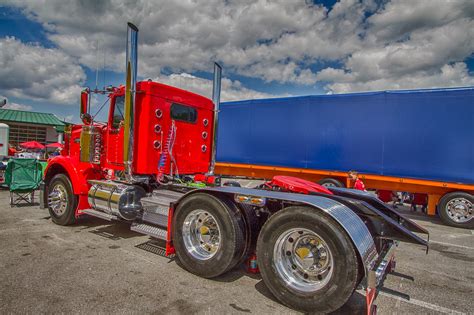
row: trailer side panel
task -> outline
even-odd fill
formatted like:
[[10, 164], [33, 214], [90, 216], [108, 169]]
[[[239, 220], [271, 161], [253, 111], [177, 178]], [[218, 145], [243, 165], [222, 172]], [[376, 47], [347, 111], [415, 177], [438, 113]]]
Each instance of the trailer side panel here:
[[335, 95], [323, 95], [243, 101], [222, 103], [217, 160], [223, 162], [292, 167], [296, 168], [338, 171], [357, 170], [362, 173], [429, 180], [474, 184], [474, 88], [447, 89], [362, 93]]

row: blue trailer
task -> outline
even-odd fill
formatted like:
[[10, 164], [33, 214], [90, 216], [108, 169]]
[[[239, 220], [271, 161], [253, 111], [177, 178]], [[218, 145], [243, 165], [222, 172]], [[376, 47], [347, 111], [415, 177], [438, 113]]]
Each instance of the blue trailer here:
[[280, 174], [283, 168], [311, 178], [338, 185], [344, 183], [345, 172], [355, 169], [364, 175], [367, 186], [374, 189], [389, 189], [425, 193], [430, 196], [430, 214], [435, 214], [437, 204], [441, 218], [448, 224], [460, 226], [473, 226], [474, 158], [474, 87], [463, 88], [395, 91], [307, 96], [250, 100], [223, 103], [221, 109], [217, 155], [221, 172], [233, 175], [249, 175], [267, 177], [273, 169]]

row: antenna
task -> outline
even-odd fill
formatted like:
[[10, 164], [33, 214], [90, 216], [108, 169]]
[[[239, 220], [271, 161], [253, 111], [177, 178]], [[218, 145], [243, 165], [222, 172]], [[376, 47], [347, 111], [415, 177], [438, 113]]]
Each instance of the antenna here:
[[106, 79], [106, 52], [104, 48], [103, 64], [103, 89], [106, 90], [106, 83], [105, 85]]
[[97, 39], [96, 44], [97, 42], [96, 49], [96, 82], [95, 89], [97, 92], [98, 88], [98, 80], [99, 64], [99, 42]]

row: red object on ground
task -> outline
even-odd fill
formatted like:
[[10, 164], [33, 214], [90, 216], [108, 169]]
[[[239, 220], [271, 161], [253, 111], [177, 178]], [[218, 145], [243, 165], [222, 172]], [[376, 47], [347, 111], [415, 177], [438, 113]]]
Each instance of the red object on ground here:
[[30, 142], [25, 142], [20, 144], [20, 146], [26, 149], [43, 149], [46, 147], [40, 143], [36, 141], [28, 141]]
[[302, 179], [290, 176], [274, 176], [272, 180], [269, 184], [276, 186], [281, 187], [287, 190], [298, 193], [308, 194], [312, 192], [317, 193], [334, 194], [325, 187], [315, 183]]
[[388, 190], [377, 190], [377, 194], [379, 199], [385, 203], [393, 201], [392, 200], [392, 191]]
[[60, 143], [58, 142], [54, 142], [56, 143], [53, 143], [46, 145], [46, 147], [51, 148], [61, 148], [64, 146]]
[[247, 270], [248, 272], [256, 274], [260, 272], [258, 266], [257, 261], [257, 257], [255, 253], [253, 253], [253, 254], [249, 256], [247, 263]]
[[359, 179], [358, 178], [355, 182], [354, 186], [353, 188], [358, 190], [365, 191], [365, 186], [363, 182]]
[[419, 193], [415, 193], [414, 192], [413, 197], [412, 205], [417, 205], [426, 206], [428, 202], [428, 195], [426, 194]]

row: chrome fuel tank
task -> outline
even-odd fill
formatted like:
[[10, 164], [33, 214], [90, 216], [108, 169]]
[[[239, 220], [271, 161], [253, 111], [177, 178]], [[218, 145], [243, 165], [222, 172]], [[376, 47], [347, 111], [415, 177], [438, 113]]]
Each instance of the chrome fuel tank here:
[[92, 180], [88, 182], [92, 185], [88, 193], [88, 201], [92, 208], [106, 213], [111, 214], [126, 220], [134, 220], [142, 209], [142, 206], [140, 200], [147, 195], [145, 191], [141, 186], [132, 185], [111, 181]]

